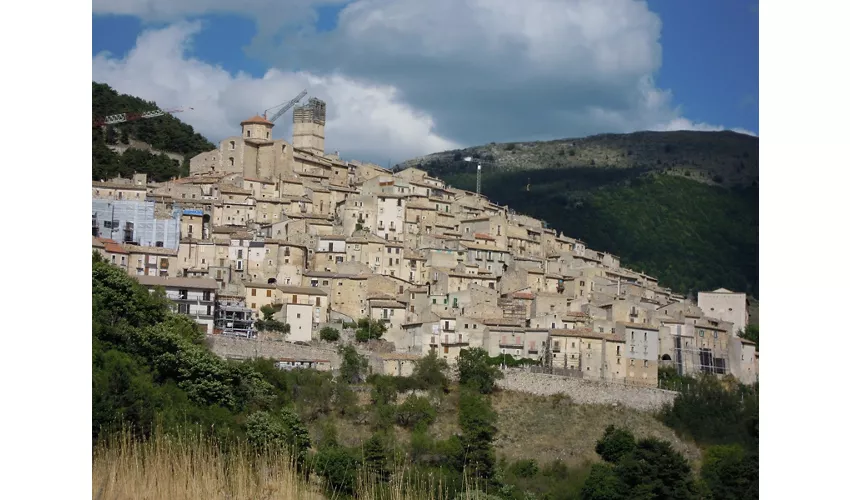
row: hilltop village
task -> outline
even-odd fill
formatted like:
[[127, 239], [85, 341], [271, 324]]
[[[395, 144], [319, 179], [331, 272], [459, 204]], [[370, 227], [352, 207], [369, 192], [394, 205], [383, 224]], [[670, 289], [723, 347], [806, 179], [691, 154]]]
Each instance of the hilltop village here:
[[369, 318], [385, 326], [382, 359], [403, 362], [433, 352], [453, 364], [463, 348], [482, 347], [493, 357], [504, 355], [537, 361], [551, 373], [656, 388], [659, 367], [672, 366], [681, 374], [710, 373], [733, 376], [745, 384], [758, 379], [758, 355], [755, 344], [736, 335], [749, 323], [746, 294], [721, 289], [699, 293], [696, 303], [661, 286], [654, 277], [622, 267], [617, 256], [587, 248], [583, 242], [547, 228], [546, 224], [468, 191], [454, 188], [414, 167], [394, 173], [374, 164], [342, 159], [324, 151], [325, 103], [315, 98], [294, 110], [293, 142], [273, 138], [273, 123], [258, 115], [241, 122], [241, 136], [222, 139], [218, 148], [191, 158], [188, 177], [152, 184], [145, 175], [92, 182], [92, 248], [150, 288], [162, 287], [178, 312], [188, 314], [213, 337], [257, 339], [259, 322], [271, 305], [273, 318], [288, 325], [290, 331], [280, 340], [298, 345], [318, 343], [320, 329]]

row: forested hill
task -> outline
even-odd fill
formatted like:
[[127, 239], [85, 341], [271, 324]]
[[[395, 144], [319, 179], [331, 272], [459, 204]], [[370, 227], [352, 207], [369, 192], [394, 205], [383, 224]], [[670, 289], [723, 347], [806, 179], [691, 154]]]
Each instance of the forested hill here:
[[[184, 165], [183, 173], [172, 159], [163, 154], [155, 155], [148, 152], [130, 148], [123, 156], [109, 149], [106, 144], [121, 145], [128, 145], [131, 138], [146, 143], [156, 150], [183, 155], [185, 165], [189, 165], [187, 160], [201, 152], [212, 150], [215, 146], [191, 127], [171, 114], [158, 117], [134, 121], [105, 127], [92, 127], [93, 150], [92, 179], [107, 179], [117, 175], [128, 176], [134, 172], [147, 173], [151, 180], [160, 181], [186, 173]], [[93, 82], [92, 93], [92, 119], [118, 113], [150, 111], [159, 107], [156, 103], [147, 101], [131, 95], [120, 94], [106, 84]]]
[[657, 276], [661, 284], [683, 293], [724, 287], [758, 296], [758, 138], [730, 132], [643, 132], [631, 134], [614, 134], [546, 142], [494, 144], [437, 153], [402, 163], [395, 168], [416, 166], [458, 188], [475, 190], [475, 167], [462, 159], [469, 156], [482, 161], [482, 193], [494, 201], [548, 222], [548, 226], [585, 241], [592, 248], [621, 256], [622, 264]]

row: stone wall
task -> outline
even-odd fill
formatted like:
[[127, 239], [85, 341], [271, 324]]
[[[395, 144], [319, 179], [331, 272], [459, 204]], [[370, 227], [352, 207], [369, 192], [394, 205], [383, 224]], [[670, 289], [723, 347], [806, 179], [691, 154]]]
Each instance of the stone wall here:
[[279, 341], [260, 341], [253, 339], [226, 337], [216, 335], [207, 337], [207, 341], [213, 353], [228, 359], [271, 358], [276, 359], [285, 358], [322, 359], [329, 360], [331, 364], [331, 369], [338, 369], [340, 365], [340, 359], [335, 349], [315, 346], [305, 346]]
[[673, 391], [659, 389], [625, 385], [621, 383], [611, 383], [545, 374], [527, 372], [520, 369], [509, 369], [504, 371], [504, 378], [497, 382], [498, 387], [503, 389], [529, 393], [544, 396], [552, 395], [560, 393], [568, 396], [577, 404], [619, 404], [642, 411], [657, 411], [666, 403], [672, 403], [677, 393]]

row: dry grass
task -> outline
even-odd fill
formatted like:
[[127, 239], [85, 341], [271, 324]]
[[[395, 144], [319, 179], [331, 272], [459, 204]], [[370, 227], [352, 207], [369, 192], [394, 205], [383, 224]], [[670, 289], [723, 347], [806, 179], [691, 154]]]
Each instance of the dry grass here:
[[[109, 443], [100, 445], [94, 450], [92, 466], [92, 492], [94, 500], [162, 500], [216, 499], [231, 500], [281, 500], [337, 498], [336, 494], [324, 494], [320, 480], [314, 474], [309, 482], [297, 474], [285, 455], [273, 453], [266, 455], [255, 454], [244, 444], [231, 445], [226, 453], [212, 440], [198, 437], [176, 437], [159, 434], [147, 441], [134, 440], [125, 434]], [[439, 480], [414, 476], [407, 467], [397, 469], [389, 483], [379, 483], [363, 475], [359, 475], [357, 498], [369, 500], [447, 500], [446, 487]], [[460, 500], [478, 498], [473, 490], [453, 498]]]
[[[568, 398], [556, 396], [541, 396], [511, 391], [499, 391], [492, 396], [492, 404], [498, 415], [497, 427], [499, 431], [494, 445], [497, 455], [503, 455], [510, 461], [533, 459], [542, 464], [559, 459], [571, 467], [600, 460], [595, 451], [596, 442], [602, 435], [606, 426], [612, 424], [628, 428], [639, 438], [655, 437], [669, 442], [698, 468], [701, 458], [699, 447], [694, 443], [680, 438], [651, 414], [622, 406], [573, 404]], [[458, 390], [453, 390], [444, 399], [429, 433], [435, 439], [445, 439], [460, 431], [458, 423]], [[359, 425], [345, 419], [336, 419], [340, 441], [347, 446], [360, 446], [373, 434], [368, 425]], [[400, 443], [409, 442], [410, 432], [397, 426], [393, 432]], [[363, 393], [361, 403], [369, 410], [368, 393]]]
[[595, 445], [607, 426], [612, 424], [630, 429], [637, 438], [654, 437], [670, 442], [674, 448], [696, 465], [700, 458], [699, 448], [694, 443], [681, 440], [672, 430], [665, 426], [651, 414], [620, 406], [600, 405], [574, 405], [568, 398], [555, 396], [545, 397], [510, 391], [501, 391], [493, 395], [492, 403], [499, 415], [497, 426], [499, 430], [495, 444], [498, 453], [503, 454], [510, 460], [531, 459], [544, 463], [559, 459], [569, 465], [577, 466], [587, 462], [600, 460], [595, 452]]
[[225, 499], [231, 500], [288, 499], [323, 499], [314, 487], [300, 480], [286, 457], [278, 455], [258, 456], [250, 452], [247, 446], [238, 444], [225, 453], [211, 440], [198, 437], [175, 437], [159, 435], [148, 441], [139, 442], [124, 435], [109, 444], [97, 447], [93, 453], [92, 473], [93, 499], [100, 500], [148, 499], [154, 500]]

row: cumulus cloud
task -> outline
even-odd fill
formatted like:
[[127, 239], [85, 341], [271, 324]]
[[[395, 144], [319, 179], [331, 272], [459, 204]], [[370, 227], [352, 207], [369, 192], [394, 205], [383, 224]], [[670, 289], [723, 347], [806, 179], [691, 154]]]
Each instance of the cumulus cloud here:
[[[311, 92], [321, 91], [338, 128], [333, 135], [328, 124], [328, 145], [336, 139], [339, 149], [364, 147], [392, 158], [405, 151], [436, 151], [457, 144], [472, 145], [490, 142], [539, 140], [641, 130], [720, 130], [725, 127], [692, 121], [675, 104], [671, 90], [659, 88], [653, 79], [662, 64], [661, 20], [643, 1], [629, 0], [299, 0], [283, 1], [261, 0], [245, 5], [219, 0], [119, 0], [115, 3], [95, 0], [95, 12], [124, 12], [147, 18], [226, 12], [255, 17], [259, 32], [248, 52], [280, 70], [271, 70], [260, 80], [227, 73], [186, 57], [183, 47], [188, 36], [169, 42], [164, 32], [159, 35], [161, 45], [171, 44], [170, 61], [192, 69], [187, 75], [162, 77], [179, 82], [179, 88], [204, 87], [197, 92], [214, 95], [218, 116], [209, 118], [210, 127], [220, 132], [241, 117], [227, 115], [250, 108], [281, 101], [309, 83]], [[320, 32], [311, 24], [316, 21], [315, 6], [330, 3], [344, 4], [331, 31]], [[173, 87], [156, 81], [159, 76], [141, 69], [138, 83], [169, 97]], [[190, 75], [214, 75], [218, 84], [195, 83]], [[133, 53], [123, 61], [105, 60], [127, 72]], [[306, 73], [285, 72], [295, 66]], [[258, 89], [247, 95], [239, 93], [248, 88]], [[147, 41], [140, 38], [137, 53]]]
[[[329, 103], [326, 127], [326, 147], [328, 151], [339, 150], [344, 157], [375, 161], [383, 163], [390, 159], [400, 161], [407, 158], [435, 151], [456, 148], [457, 144], [434, 133], [434, 121], [428, 114], [412, 108], [401, 100], [397, 89], [389, 85], [378, 85], [335, 73], [319, 75], [308, 72], [288, 72], [272, 69], [259, 79], [243, 73], [234, 74], [190, 56], [192, 37], [203, 28], [200, 22], [180, 22], [161, 29], [144, 31], [139, 37], [134, 48], [125, 57], [116, 57], [108, 53], [97, 54], [93, 59], [93, 80], [106, 83], [119, 91], [155, 101], [161, 106], [187, 106], [195, 109], [180, 115], [180, 119], [190, 124], [213, 141], [239, 134], [239, 121], [290, 99], [306, 88], [311, 96], [319, 97]], [[273, 135], [291, 140], [291, 113], [279, 118]]]

